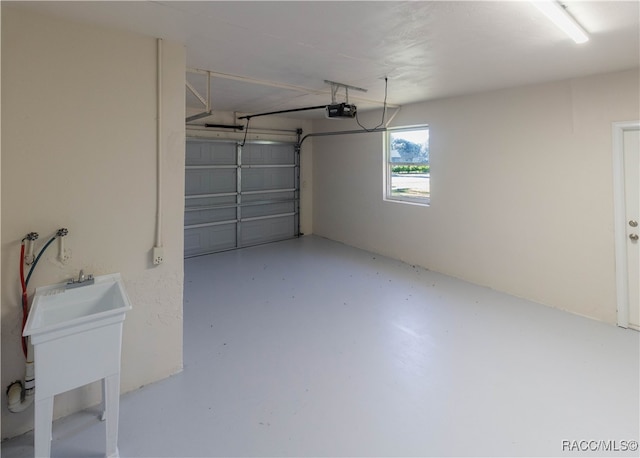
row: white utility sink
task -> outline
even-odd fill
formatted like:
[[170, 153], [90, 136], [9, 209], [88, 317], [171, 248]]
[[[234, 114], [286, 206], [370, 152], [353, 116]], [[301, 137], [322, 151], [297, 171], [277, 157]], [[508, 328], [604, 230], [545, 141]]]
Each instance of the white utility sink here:
[[125, 291], [119, 274], [112, 274], [96, 277], [94, 283], [67, 289], [66, 283], [41, 287], [37, 289], [24, 331], [25, 336], [29, 335], [33, 344], [70, 334], [82, 332], [112, 321], [113, 318], [124, 317], [124, 313], [132, 308]]
[[35, 457], [50, 457], [53, 400], [55, 395], [102, 379], [103, 399], [106, 421], [106, 457], [118, 457], [117, 440], [122, 330], [125, 313], [132, 308], [119, 273], [94, 277], [93, 281], [69, 286], [65, 283], [37, 288], [23, 334], [29, 336], [34, 347], [35, 387]]

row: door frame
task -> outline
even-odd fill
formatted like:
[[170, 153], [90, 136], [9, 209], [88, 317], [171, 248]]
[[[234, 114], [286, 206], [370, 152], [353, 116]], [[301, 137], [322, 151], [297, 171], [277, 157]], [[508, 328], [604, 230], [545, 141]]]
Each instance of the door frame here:
[[624, 131], [640, 130], [640, 121], [629, 121], [627, 122], [613, 122], [612, 127], [613, 155], [614, 212], [615, 258], [615, 266], [617, 305], [617, 325], [624, 328], [629, 328], [629, 293], [627, 259], [627, 238], [625, 198], [624, 165]]

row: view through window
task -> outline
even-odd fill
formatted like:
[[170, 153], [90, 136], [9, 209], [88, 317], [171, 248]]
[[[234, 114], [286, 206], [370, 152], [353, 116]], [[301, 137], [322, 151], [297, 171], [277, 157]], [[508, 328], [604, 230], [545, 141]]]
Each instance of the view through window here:
[[387, 199], [404, 201], [425, 204], [430, 204], [430, 175], [429, 152], [429, 126], [412, 127], [391, 129], [387, 131], [386, 140], [386, 154], [387, 186], [386, 195]]

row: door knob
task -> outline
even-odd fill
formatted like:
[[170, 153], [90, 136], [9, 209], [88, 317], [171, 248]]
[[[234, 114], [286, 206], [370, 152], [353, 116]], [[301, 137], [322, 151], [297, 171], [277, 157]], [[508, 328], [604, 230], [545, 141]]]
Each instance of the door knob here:
[[638, 226], [638, 222], [634, 220], [630, 220], [629, 223], [630, 226], [632, 227], [636, 227]]
[[630, 234], [629, 237], [631, 240], [636, 241], [640, 238], [639, 237], [637, 234]]

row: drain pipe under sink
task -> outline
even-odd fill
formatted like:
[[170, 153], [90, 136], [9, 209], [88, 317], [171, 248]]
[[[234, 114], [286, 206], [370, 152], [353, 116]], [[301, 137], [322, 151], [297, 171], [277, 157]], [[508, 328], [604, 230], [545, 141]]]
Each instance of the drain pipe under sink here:
[[13, 413], [18, 413], [24, 411], [33, 403], [35, 394], [35, 382], [33, 356], [33, 346], [29, 343], [28, 345], [27, 360], [25, 364], [25, 372], [24, 387], [21, 381], [15, 381], [7, 388], [8, 410]]
[[[35, 380], [33, 347], [28, 339], [26, 342], [26, 355], [24, 384], [19, 380], [14, 382], [9, 385], [6, 392], [8, 404], [8, 410], [13, 413], [18, 413], [24, 411], [34, 402], [35, 392]], [[22, 269], [25, 263], [24, 252], [24, 244], [22, 248], [20, 263], [20, 274], [23, 291], [23, 305], [25, 305], [26, 299], [26, 287], [33, 272], [40, 258], [56, 237], [60, 239], [61, 253], [64, 255], [63, 237], [68, 234], [68, 229], [62, 228], [57, 231], [55, 236], [48, 241], [32, 261], [32, 266], [25, 281]], [[31, 232], [22, 241], [29, 240], [30, 244], [29, 250], [32, 251], [34, 242], [38, 237], [37, 233]], [[21, 334], [24, 329], [28, 307], [23, 308], [23, 324], [21, 328]]]

